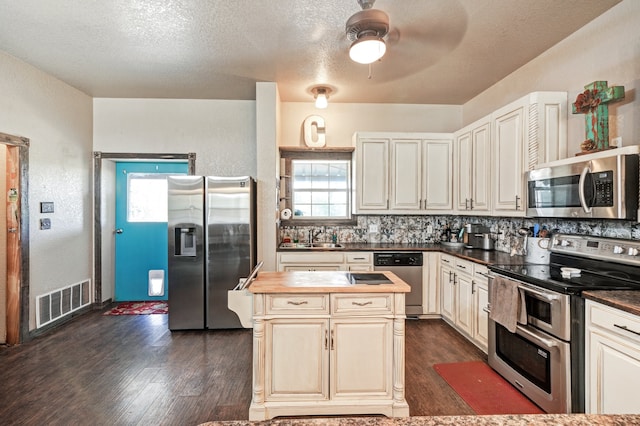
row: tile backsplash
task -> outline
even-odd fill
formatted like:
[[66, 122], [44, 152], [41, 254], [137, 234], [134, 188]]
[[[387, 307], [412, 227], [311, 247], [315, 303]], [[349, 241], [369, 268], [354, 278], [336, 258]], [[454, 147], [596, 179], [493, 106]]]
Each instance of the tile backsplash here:
[[[334, 231], [337, 235], [338, 242], [349, 243], [365, 243], [369, 242], [382, 243], [435, 243], [441, 241], [441, 236], [449, 226], [452, 231], [460, 230], [467, 223], [479, 224], [488, 227], [496, 240], [495, 249], [506, 253], [523, 254], [524, 238], [517, 233], [518, 229], [531, 227], [536, 223], [554, 233], [558, 232], [565, 233], [640, 240], [640, 224], [632, 221], [608, 220], [574, 220], [539, 218], [478, 217], [447, 215], [437, 216], [369, 215], [358, 215], [356, 226], [314, 226], [280, 227], [280, 240], [288, 236], [294, 240], [307, 241], [310, 229], [315, 234], [315, 241], [330, 242]], [[377, 228], [377, 232], [369, 232], [370, 224]]]

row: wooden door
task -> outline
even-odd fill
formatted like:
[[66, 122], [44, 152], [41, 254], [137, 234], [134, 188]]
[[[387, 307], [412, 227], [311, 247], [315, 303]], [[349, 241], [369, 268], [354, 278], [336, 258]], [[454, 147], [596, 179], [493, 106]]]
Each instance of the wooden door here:
[[20, 220], [21, 216], [20, 159], [20, 146], [6, 145], [5, 193], [6, 215], [6, 262], [6, 343], [15, 344], [20, 343], [21, 315], [21, 276], [22, 272], [21, 265], [21, 227]]
[[495, 158], [494, 177], [495, 175], [494, 211], [498, 214], [502, 212], [524, 212], [523, 187], [523, 156], [522, 152], [524, 140], [524, 109], [521, 107], [497, 117], [495, 121], [495, 137], [494, 142]]
[[481, 211], [486, 212], [490, 210], [491, 192], [491, 122], [487, 122], [473, 130], [472, 135], [472, 173], [471, 207], [474, 212]]

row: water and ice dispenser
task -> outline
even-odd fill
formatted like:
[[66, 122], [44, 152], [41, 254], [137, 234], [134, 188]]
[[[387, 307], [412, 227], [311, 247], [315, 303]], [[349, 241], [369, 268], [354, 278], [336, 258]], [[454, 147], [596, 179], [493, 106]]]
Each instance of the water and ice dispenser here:
[[196, 227], [175, 227], [175, 256], [179, 256], [196, 257], [196, 246], [197, 242], [196, 233]]

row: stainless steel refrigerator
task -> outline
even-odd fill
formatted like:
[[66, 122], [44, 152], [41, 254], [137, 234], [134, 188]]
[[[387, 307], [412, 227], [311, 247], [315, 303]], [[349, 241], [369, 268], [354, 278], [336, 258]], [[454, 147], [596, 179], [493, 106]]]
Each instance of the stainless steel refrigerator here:
[[241, 324], [235, 313], [227, 308], [227, 291], [234, 289], [241, 277], [247, 277], [256, 263], [256, 183], [251, 177], [236, 177], [170, 176], [168, 180], [168, 276], [169, 330], [242, 328]]

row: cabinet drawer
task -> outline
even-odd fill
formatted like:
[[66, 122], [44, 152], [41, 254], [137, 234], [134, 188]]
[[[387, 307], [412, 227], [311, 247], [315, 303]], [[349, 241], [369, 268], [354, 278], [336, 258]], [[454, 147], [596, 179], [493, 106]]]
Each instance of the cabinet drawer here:
[[337, 264], [344, 263], [344, 253], [328, 252], [326, 253], [281, 253], [279, 256], [279, 260], [281, 264], [285, 263], [312, 264], [328, 263]]
[[488, 277], [489, 271], [487, 267], [487, 266], [479, 264], [474, 264], [474, 278], [485, 281], [488, 280], [489, 276]]
[[640, 317], [627, 313], [620, 310], [596, 303], [587, 301], [587, 323], [591, 326], [597, 326], [636, 342], [640, 343]]
[[393, 303], [393, 296], [390, 294], [375, 293], [353, 294], [337, 293], [331, 295], [331, 300], [332, 314], [337, 315], [359, 315], [382, 314], [392, 314], [394, 310]]
[[286, 294], [278, 295], [270, 294], [266, 296], [266, 314], [285, 314], [300, 315], [329, 314], [329, 297], [325, 294]]
[[450, 255], [442, 254], [441, 257], [441, 263], [448, 266], [453, 267], [455, 266], [456, 258]]
[[345, 253], [346, 261], [348, 263], [362, 263], [371, 264], [372, 262], [372, 253], [364, 252], [362, 253]]
[[470, 274], [468, 275], [473, 275], [474, 271], [474, 263], [469, 261], [463, 260], [456, 258], [455, 261], [455, 269], [460, 272]]

